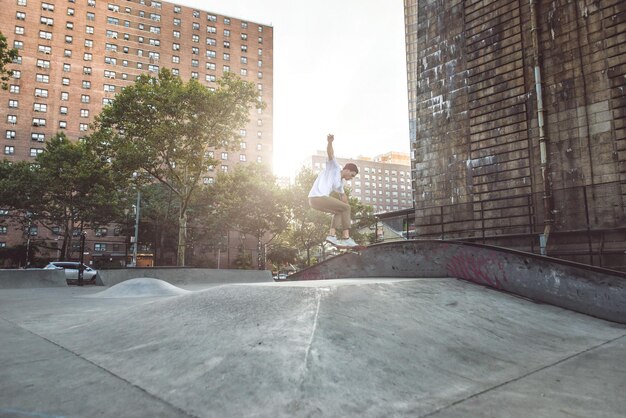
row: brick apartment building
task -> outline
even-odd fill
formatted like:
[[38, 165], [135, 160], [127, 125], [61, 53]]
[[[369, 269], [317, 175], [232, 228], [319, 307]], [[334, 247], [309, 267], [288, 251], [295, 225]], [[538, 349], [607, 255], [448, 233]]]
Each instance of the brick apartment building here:
[[[410, 159], [408, 153], [389, 152], [372, 158], [360, 156], [356, 159], [349, 159], [336, 157], [338, 163], [342, 166], [349, 162], [355, 163], [359, 169], [358, 177], [347, 182], [346, 186], [350, 188], [352, 196], [358, 198], [362, 203], [373, 207], [375, 213], [390, 212], [414, 207], [411, 186]], [[310, 168], [317, 174], [325, 167], [327, 156], [325, 151], [320, 151], [315, 155], [311, 156], [302, 166]]]
[[420, 237], [461, 238], [527, 250], [603, 266], [626, 269], [626, 23], [626, 2], [619, 0], [594, 1], [546, 0], [441, 1], [405, 0], [406, 43], [413, 188], [416, 198], [415, 221]]
[[[251, 112], [249, 124], [241, 131], [241, 148], [236, 152], [215, 149], [215, 156], [222, 160], [216, 171], [227, 171], [232, 165], [249, 162], [260, 162], [272, 166], [273, 99], [273, 27], [162, 1], [138, 0], [5, 0], [0, 11], [0, 30], [7, 38], [9, 46], [19, 49], [19, 59], [11, 67], [13, 74], [7, 91], [0, 91], [0, 120], [2, 134], [1, 157], [12, 161], [31, 160], [44, 149], [46, 140], [61, 131], [75, 141], [89, 133], [90, 125], [103, 106], [110, 102], [123, 87], [133, 83], [142, 72], [156, 75], [160, 68], [167, 67], [184, 80], [195, 78], [210, 89], [225, 72], [232, 72], [257, 85], [259, 94], [267, 105], [264, 110]], [[118, 229], [113, 227], [87, 233], [87, 247], [91, 258], [125, 259], [128, 251], [128, 238], [119, 236]], [[13, 223], [7, 222], [0, 225], [0, 247], [9, 247], [26, 241], [25, 230]], [[55, 237], [34, 226], [31, 232], [31, 241], [43, 240], [54, 241]], [[43, 258], [53, 259], [58, 256], [54, 250], [39, 254]], [[0, 215], [9, 219], [10, 213], [0, 208]], [[211, 183], [214, 176], [208, 176], [203, 182]]]

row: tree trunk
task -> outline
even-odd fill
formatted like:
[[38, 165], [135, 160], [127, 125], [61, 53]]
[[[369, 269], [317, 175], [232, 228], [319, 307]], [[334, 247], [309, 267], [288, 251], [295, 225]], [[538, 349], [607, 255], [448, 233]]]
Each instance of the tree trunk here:
[[185, 266], [185, 252], [187, 237], [187, 217], [186, 213], [180, 213], [179, 220], [179, 232], [178, 243], [177, 266]]

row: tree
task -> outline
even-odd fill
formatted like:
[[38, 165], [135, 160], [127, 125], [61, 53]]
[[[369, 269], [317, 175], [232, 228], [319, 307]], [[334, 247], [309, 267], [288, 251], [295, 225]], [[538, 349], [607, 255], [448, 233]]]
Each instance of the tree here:
[[145, 172], [153, 179], [163, 184], [173, 192], [179, 203], [178, 265], [184, 265], [187, 228], [187, 209], [192, 198], [210, 167], [216, 164], [211, 152], [214, 148], [231, 149], [240, 144], [239, 130], [247, 123], [251, 107], [263, 107], [253, 83], [247, 82], [230, 73], [226, 73], [218, 82], [218, 87], [213, 92], [193, 79], [186, 83], [166, 69], [162, 69], [156, 78], [143, 73], [136, 83], [123, 89], [111, 104], [107, 105], [97, 118], [89, 143], [104, 157], [110, 160], [117, 171], [129, 176], [134, 172]]
[[[285, 230], [288, 224], [288, 213], [285, 196], [278, 187], [274, 177], [265, 166], [258, 164], [237, 165], [232, 173], [221, 173], [212, 189], [215, 196], [215, 216], [221, 220], [222, 224], [230, 229], [239, 231], [246, 235], [254, 236], [257, 240], [257, 267], [262, 268], [262, 261], [263, 245], [271, 242], [277, 234]], [[264, 243], [263, 238], [268, 235], [272, 236]]]
[[0, 32], [0, 77], [1, 85], [2, 89], [7, 90], [8, 86], [8, 82], [13, 72], [5, 67], [12, 63], [18, 56], [18, 50], [14, 48], [9, 49], [6, 37]]
[[375, 242], [375, 234], [363, 234], [358, 231], [366, 228], [369, 230], [374, 225], [376, 225], [376, 217], [374, 214], [373, 206], [364, 204], [354, 197], [350, 196], [350, 190], [345, 190], [349, 198], [349, 203], [351, 207], [352, 221], [351, 235], [356, 242], [367, 245]]
[[22, 212], [22, 223], [36, 223], [50, 230], [58, 229], [57, 233], [63, 236], [61, 251], [61, 259], [68, 258], [71, 249], [72, 231], [76, 228], [95, 227], [112, 221], [121, 217], [122, 209], [125, 205], [123, 191], [120, 187], [120, 180], [110, 168], [109, 165], [82, 143], [70, 142], [63, 133], [56, 135], [47, 143], [43, 153], [38, 155], [33, 165], [27, 162], [12, 163], [3, 162], [0, 167], [0, 203], [4, 207]]

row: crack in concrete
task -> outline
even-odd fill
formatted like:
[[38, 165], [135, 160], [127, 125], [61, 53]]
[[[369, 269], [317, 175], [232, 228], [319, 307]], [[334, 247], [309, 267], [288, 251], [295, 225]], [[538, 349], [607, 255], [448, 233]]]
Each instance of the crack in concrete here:
[[568, 356], [550, 364], [541, 367], [522, 375], [498, 384], [460, 399], [438, 409], [419, 416], [422, 418], [434, 416], [439, 413], [445, 410], [460, 404], [468, 400], [472, 399], [499, 388], [518, 381], [542, 371], [553, 367], [563, 363], [569, 360], [597, 349], [626, 337], [626, 333], [619, 336]]

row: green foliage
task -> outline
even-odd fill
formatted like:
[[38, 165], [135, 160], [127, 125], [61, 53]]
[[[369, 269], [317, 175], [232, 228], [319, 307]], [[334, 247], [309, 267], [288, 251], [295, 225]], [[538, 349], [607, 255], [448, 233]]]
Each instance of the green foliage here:
[[0, 164], [0, 206], [22, 212], [22, 223], [35, 222], [46, 228], [59, 227], [63, 238], [63, 255], [70, 246], [72, 229], [78, 224], [94, 227], [121, 218], [121, 210], [124, 206], [123, 195], [117, 187], [119, 179], [106, 163], [82, 143], [70, 142], [64, 134], [56, 134], [46, 145], [44, 152], [38, 155], [34, 164], [26, 162], [9, 163], [5, 161]]
[[11, 70], [7, 69], [7, 65], [11, 64], [18, 56], [18, 50], [14, 48], [9, 48], [6, 37], [0, 32], [0, 84], [3, 90], [7, 90], [8, 86], [8, 82], [12, 74]]
[[239, 131], [248, 121], [252, 106], [262, 107], [254, 83], [247, 82], [230, 73], [226, 73], [218, 82], [218, 88], [213, 92], [193, 79], [186, 83], [166, 69], [162, 69], [156, 78], [143, 73], [135, 84], [124, 88], [110, 105], [106, 106], [97, 118], [93, 135], [89, 138], [89, 142], [103, 158], [111, 161], [115, 170], [128, 176], [135, 172], [144, 172], [170, 189], [179, 201], [179, 233], [178, 264], [184, 265], [187, 228], [187, 210], [191, 200], [201, 184], [202, 178], [216, 162], [208, 151], [212, 149], [231, 149], [239, 145]]
[[223, 224], [232, 229], [261, 239], [266, 233], [278, 233], [286, 228], [288, 219], [287, 209], [285, 199], [283, 194], [276, 184], [274, 177], [265, 166], [259, 164], [237, 165], [231, 173], [222, 173], [218, 176], [213, 190], [219, 197], [216, 206]]
[[349, 203], [351, 207], [352, 219], [351, 236], [358, 244], [367, 245], [375, 242], [375, 234], [367, 233], [360, 233], [359, 231], [365, 228], [369, 228], [376, 223], [376, 218], [373, 207], [370, 205], [365, 205], [356, 198], [349, 195], [350, 191], [346, 190], [349, 197]]

